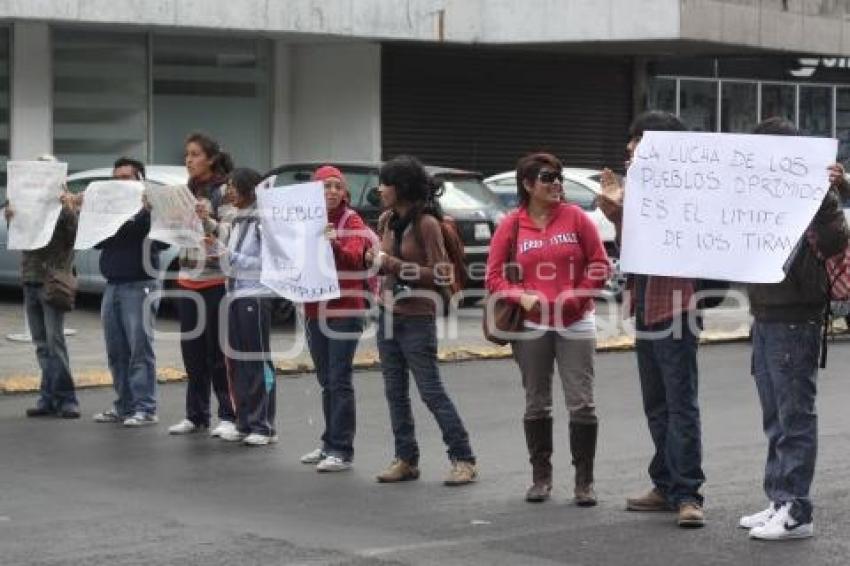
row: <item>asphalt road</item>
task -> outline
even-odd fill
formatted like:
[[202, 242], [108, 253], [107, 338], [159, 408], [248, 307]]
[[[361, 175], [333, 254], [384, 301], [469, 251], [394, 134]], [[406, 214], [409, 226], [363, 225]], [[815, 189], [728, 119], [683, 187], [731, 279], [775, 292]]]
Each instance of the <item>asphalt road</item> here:
[[168, 437], [165, 426], [182, 417], [184, 384], [162, 386], [161, 425], [137, 430], [93, 423], [87, 416], [110, 405], [111, 391], [91, 388], [80, 393], [85, 418], [79, 421], [29, 420], [21, 416], [34, 396], [0, 396], [0, 562], [3, 566], [126, 565], [190, 566], [307, 564], [312, 565], [410, 564], [553, 565], [847, 565], [850, 554], [850, 482], [849, 478], [850, 392], [845, 369], [850, 363], [850, 342], [842, 340], [830, 350], [830, 367], [820, 374], [820, 454], [814, 491], [816, 539], [781, 543], [752, 542], [736, 526], [738, 515], [765, 507], [760, 485], [765, 448], [754, 386], [748, 374], [749, 350], [745, 344], [707, 346], [701, 351], [701, 399], [704, 420], [707, 526], [701, 530], [679, 530], [671, 514], [640, 515], [623, 511], [624, 497], [646, 489], [650, 441], [640, 408], [633, 353], [601, 354], [597, 366], [597, 397], [602, 426], [597, 469], [598, 508], [580, 509], [569, 502], [571, 476], [563, 402], [557, 402], [555, 467], [557, 484], [552, 502], [532, 506], [522, 500], [530, 475], [521, 428], [522, 395], [515, 367], [511, 361], [444, 364], [444, 378], [469, 429], [480, 462], [481, 480], [475, 485], [451, 489], [440, 484], [448, 466], [438, 430], [418, 401], [414, 402], [422, 451], [422, 478], [417, 482], [380, 486], [372, 478], [391, 458], [391, 438], [380, 376], [372, 371], [356, 375], [359, 420], [354, 471], [323, 476], [298, 462], [299, 456], [313, 448], [321, 431], [318, 390], [313, 377], [281, 378], [279, 392], [281, 444], [263, 449], [231, 445], [202, 436]]

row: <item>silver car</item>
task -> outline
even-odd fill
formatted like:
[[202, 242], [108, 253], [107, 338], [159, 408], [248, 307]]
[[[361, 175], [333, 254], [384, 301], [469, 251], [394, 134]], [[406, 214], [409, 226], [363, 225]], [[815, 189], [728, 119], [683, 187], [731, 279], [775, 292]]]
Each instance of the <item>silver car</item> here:
[[[106, 283], [100, 272], [99, 265], [99, 250], [92, 249], [75, 252], [75, 265], [78, 277], [80, 291], [98, 294], [102, 293]], [[6, 222], [0, 221], [0, 285], [21, 287], [21, 251], [6, 249], [8, 227]], [[152, 165], [146, 167], [147, 182], [163, 185], [172, 185], [187, 184], [188, 175], [184, 166]], [[79, 172], [69, 176], [67, 180], [67, 187], [69, 191], [76, 194], [84, 191], [92, 181], [108, 180], [112, 178], [112, 168], [101, 168]], [[163, 268], [168, 268], [177, 257], [178, 249], [173, 246], [161, 251], [160, 264]], [[0, 202], [5, 202], [5, 186], [0, 191]]]

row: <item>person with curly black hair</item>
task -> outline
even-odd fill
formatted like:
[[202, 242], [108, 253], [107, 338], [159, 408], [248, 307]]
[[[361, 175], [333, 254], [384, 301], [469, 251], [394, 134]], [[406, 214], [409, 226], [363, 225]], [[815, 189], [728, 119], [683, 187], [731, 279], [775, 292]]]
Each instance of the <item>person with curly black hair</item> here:
[[419, 479], [419, 451], [415, 436], [409, 391], [409, 370], [413, 376], [421, 397], [437, 421], [448, 449], [451, 469], [444, 483], [451, 486], [469, 484], [477, 479], [476, 461], [470, 445], [467, 431], [442, 382], [437, 362], [436, 315], [444, 300], [441, 292], [451, 265], [445, 246], [442, 225], [443, 216], [437, 201], [441, 188], [415, 157], [401, 156], [386, 163], [379, 172], [381, 202], [387, 210], [379, 220], [380, 247], [366, 252], [367, 262], [378, 267], [384, 276], [379, 301], [381, 308], [378, 332], [378, 346], [395, 444], [395, 458], [387, 468], [376, 477], [378, 482], [387, 483]]

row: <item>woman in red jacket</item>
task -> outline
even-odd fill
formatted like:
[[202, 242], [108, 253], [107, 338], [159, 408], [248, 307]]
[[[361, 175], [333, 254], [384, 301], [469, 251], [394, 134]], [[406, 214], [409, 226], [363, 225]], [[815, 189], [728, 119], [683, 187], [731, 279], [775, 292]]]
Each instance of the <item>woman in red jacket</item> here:
[[[524, 426], [533, 474], [533, 484], [525, 494], [528, 502], [541, 502], [549, 497], [552, 484], [552, 377], [556, 360], [570, 416], [570, 446], [575, 469], [575, 501], [580, 507], [597, 504], [593, 488], [593, 470], [598, 426], [593, 395], [595, 338], [594, 296], [607, 279], [610, 270], [609, 261], [594, 222], [577, 206], [562, 202], [562, 163], [551, 154], [539, 153], [523, 157], [517, 165], [517, 191], [521, 206], [500, 223], [491, 243], [486, 280], [487, 289], [521, 305], [525, 313], [524, 333], [512, 343], [513, 354], [521, 372], [526, 395]], [[520, 283], [513, 282], [504, 276], [509, 257], [519, 267]]]
[[327, 237], [330, 241], [339, 278], [341, 297], [330, 301], [305, 304], [306, 336], [322, 392], [322, 406], [325, 422], [325, 430], [321, 438], [321, 446], [300, 458], [303, 464], [315, 464], [318, 472], [333, 472], [349, 470], [352, 465], [355, 428], [355, 397], [352, 383], [353, 359], [363, 327], [363, 321], [366, 308], [364, 255], [369, 243], [370, 230], [359, 215], [348, 205], [349, 195], [345, 178], [337, 168], [325, 164], [314, 172], [312, 180], [323, 181], [328, 214]]

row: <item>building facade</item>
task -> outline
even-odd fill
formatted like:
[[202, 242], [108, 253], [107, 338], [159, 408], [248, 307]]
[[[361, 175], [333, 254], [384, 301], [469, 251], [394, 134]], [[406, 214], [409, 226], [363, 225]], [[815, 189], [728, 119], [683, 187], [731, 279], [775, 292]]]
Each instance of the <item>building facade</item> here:
[[0, 5], [0, 168], [9, 159], [28, 159], [52, 151], [74, 171], [109, 165], [117, 155], [129, 155], [151, 163], [181, 163], [182, 141], [190, 131], [203, 130], [220, 139], [238, 163], [263, 170], [282, 163], [312, 160], [376, 160], [411, 152], [432, 163], [495, 172], [512, 168], [518, 156], [530, 150], [549, 149], [573, 166], [619, 166], [628, 122], [643, 107], [664, 108], [678, 113], [692, 129], [745, 132], [761, 117], [778, 113], [795, 120], [806, 133], [839, 137], [844, 157], [850, 156], [850, 68], [849, 2], [840, 0], [205, 0], [11, 0]]

